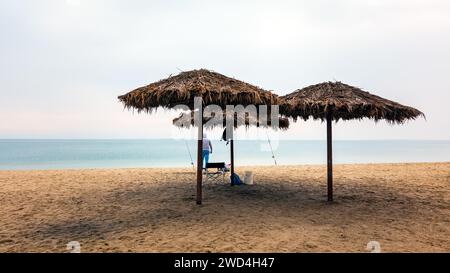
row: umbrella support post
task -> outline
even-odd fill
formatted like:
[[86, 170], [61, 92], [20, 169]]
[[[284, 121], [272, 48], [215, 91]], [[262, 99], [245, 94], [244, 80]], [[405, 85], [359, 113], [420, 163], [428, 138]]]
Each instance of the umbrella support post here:
[[[231, 136], [230, 143], [230, 153], [231, 171], [231, 177], [233, 176], [235, 170], [234, 159], [234, 128], [232, 127], [230, 127]], [[233, 186], [233, 182], [231, 178], [230, 180], [230, 185]]]
[[327, 198], [328, 202], [332, 202], [333, 200], [333, 175], [332, 148], [332, 119], [330, 115], [328, 115], [327, 118]]
[[197, 205], [201, 205], [202, 203], [202, 183], [203, 173], [202, 175], [203, 167], [203, 157], [202, 153], [203, 135], [203, 116], [202, 109], [200, 106], [199, 113], [200, 126], [198, 126], [198, 137], [197, 158], [197, 182], [196, 201]]
[[[234, 173], [234, 141], [232, 138], [230, 141], [230, 146], [231, 160], [230, 158], [231, 162], [231, 175], [235, 174]], [[230, 178], [231, 182], [231, 186], [233, 186], [233, 182]]]

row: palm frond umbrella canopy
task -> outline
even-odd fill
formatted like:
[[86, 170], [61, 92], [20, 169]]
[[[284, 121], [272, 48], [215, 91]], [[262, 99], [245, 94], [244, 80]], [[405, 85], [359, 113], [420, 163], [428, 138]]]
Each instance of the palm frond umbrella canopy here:
[[[232, 121], [232, 126], [235, 128], [242, 126], [248, 127], [253, 126], [267, 128], [271, 128], [275, 130], [281, 129], [282, 130], [287, 130], [289, 127], [289, 119], [284, 117], [278, 117], [278, 122], [272, 123], [270, 118], [257, 112], [258, 116], [252, 115], [238, 115], [236, 112], [232, 117], [229, 113], [223, 112], [223, 116], [219, 119], [215, 120], [213, 115], [210, 117], [203, 117], [202, 127], [212, 129], [216, 127], [227, 128], [226, 130], [232, 130], [232, 128], [228, 127], [227, 120]], [[173, 125], [179, 128], [189, 128], [196, 125], [195, 112], [191, 111], [190, 113], [186, 112], [180, 114], [177, 118], [173, 119]], [[233, 174], [235, 165], [234, 162], [234, 141], [232, 138], [230, 141], [230, 150], [231, 170], [231, 174]]]
[[172, 108], [178, 105], [186, 105], [192, 110], [194, 110], [194, 97], [202, 97], [203, 105], [207, 105], [216, 104], [224, 109], [228, 105], [241, 105], [245, 106], [252, 105], [272, 105], [276, 104], [278, 100], [277, 95], [253, 85], [223, 75], [206, 69], [201, 69], [178, 73], [179, 74], [136, 89], [124, 95], [118, 97], [127, 108], [134, 108], [139, 111], [145, 111], [150, 112], [155, 109], [160, 107], [167, 108]]
[[359, 119], [368, 118], [376, 121], [384, 119], [388, 122], [401, 124], [408, 120], [413, 120], [419, 117], [425, 117], [422, 112], [414, 108], [402, 105], [396, 102], [382, 98], [360, 89], [340, 82], [325, 82], [301, 89], [280, 98], [280, 114], [297, 120], [299, 118], [306, 120], [310, 118], [324, 120], [327, 122], [327, 161], [328, 201], [333, 201], [332, 152], [332, 121]]
[[[200, 97], [202, 102], [199, 110], [199, 120], [203, 120], [203, 112], [201, 107], [214, 104], [219, 106], [225, 109], [227, 105], [240, 105], [244, 106], [253, 105], [257, 106], [262, 105], [276, 105], [278, 101], [277, 95], [253, 85], [240, 81], [206, 69], [202, 69], [182, 72], [175, 76], [171, 76], [167, 78], [136, 89], [124, 95], [118, 97], [125, 107], [135, 109], [139, 112], [143, 111], [151, 113], [154, 110], [160, 107], [168, 109], [181, 105], [185, 105], [192, 110], [196, 110], [195, 98]], [[197, 156], [197, 204], [201, 204], [202, 200], [202, 152], [203, 126], [198, 126]]]
[[[289, 119], [285, 117], [278, 117], [278, 124], [272, 124], [271, 119], [263, 120], [258, 117], [254, 117], [250, 115], [243, 116], [235, 114], [234, 117], [229, 117], [230, 119], [234, 119], [233, 124], [234, 128], [237, 128], [241, 126], [249, 127], [252, 126], [267, 128], [287, 130], [289, 127]], [[195, 114], [193, 110], [189, 113], [185, 112], [181, 113], [178, 117], [173, 119], [173, 125], [180, 128], [190, 128], [191, 126], [195, 126]], [[214, 117], [203, 117], [203, 124], [204, 128], [208, 128], [212, 129], [218, 127], [226, 128], [227, 115], [223, 112], [223, 118], [217, 121], [212, 120]]]

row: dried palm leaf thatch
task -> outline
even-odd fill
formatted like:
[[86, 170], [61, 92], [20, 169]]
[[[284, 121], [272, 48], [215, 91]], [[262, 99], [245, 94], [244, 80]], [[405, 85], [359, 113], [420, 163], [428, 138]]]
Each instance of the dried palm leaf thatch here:
[[215, 104], [225, 109], [226, 105], [275, 105], [278, 101], [277, 95], [250, 84], [231, 78], [215, 72], [203, 69], [184, 72], [134, 90], [124, 95], [118, 97], [123, 103], [125, 107], [149, 112], [159, 107], [168, 108], [172, 108], [178, 105], [187, 105], [192, 111], [194, 108], [194, 97], [202, 97], [203, 101], [203, 105], [208, 105]]
[[394, 102], [369, 93], [358, 88], [339, 82], [324, 82], [301, 89], [280, 98], [280, 114], [294, 119], [301, 118], [305, 120], [309, 118], [325, 120], [329, 114], [333, 120], [344, 120], [370, 118], [376, 121], [384, 119], [392, 123], [402, 123], [409, 119], [415, 119], [421, 116], [426, 117], [423, 113], [417, 109]]
[[[253, 126], [267, 128], [287, 130], [289, 127], [289, 119], [284, 117], [278, 117], [278, 124], [272, 124], [270, 116], [265, 121], [262, 118], [251, 115], [238, 115], [234, 112], [234, 119], [233, 126], [237, 128], [244, 125], [247, 127]], [[195, 125], [195, 116], [194, 111], [189, 112], [191, 113], [185, 112], [181, 113], [177, 118], [173, 119], [173, 125], [180, 128], [189, 128]], [[220, 127], [225, 128], [227, 120], [227, 114], [223, 112], [223, 118], [214, 120], [214, 112], [212, 117], [203, 117], [203, 124], [205, 128], [211, 128]], [[232, 116], [228, 115], [230, 118]]]

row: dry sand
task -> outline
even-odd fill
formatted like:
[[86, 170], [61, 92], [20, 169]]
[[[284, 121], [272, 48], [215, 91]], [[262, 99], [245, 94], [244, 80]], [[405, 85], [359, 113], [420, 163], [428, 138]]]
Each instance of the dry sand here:
[[391, 164], [335, 165], [335, 202], [331, 204], [326, 203], [325, 166], [246, 167], [237, 170], [241, 175], [244, 170], [253, 170], [256, 184], [252, 186], [239, 186], [231, 187], [227, 184], [205, 184], [204, 189], [204, 203], [201, 207], [195, 204], [195, 176], [192, 169], [126, 169], [104, 170], [24, 171], [0, 171], [0, 252], [66, 252], [66, 244], [70, 241], [80, 241], [82, 252], [367, 252], [366, 244], [372, 240], [380, 241], [382, 252], [450, 252], [450, 163], [433, 163], [429, 164]]

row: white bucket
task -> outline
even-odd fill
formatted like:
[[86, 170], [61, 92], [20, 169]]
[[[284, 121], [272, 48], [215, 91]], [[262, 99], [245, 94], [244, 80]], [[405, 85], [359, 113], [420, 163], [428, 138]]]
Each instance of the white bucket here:
[[245, 171], [244, 180], [244, 184], [251, 185], [253, 185], [253, 173], [250, 171]]

